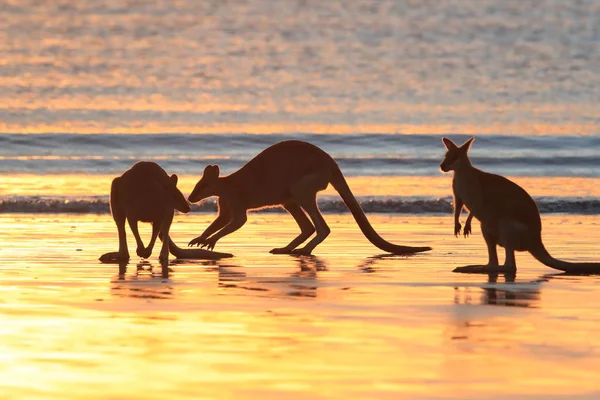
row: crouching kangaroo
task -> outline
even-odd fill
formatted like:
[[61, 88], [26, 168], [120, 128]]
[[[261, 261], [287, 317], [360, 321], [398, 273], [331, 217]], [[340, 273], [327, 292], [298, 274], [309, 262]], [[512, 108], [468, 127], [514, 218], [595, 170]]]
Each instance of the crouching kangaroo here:
[[[205, 168], [203, 175], [188, 198], [190, 202], [195, 203], [211, 196], [218, 196], [218, 216], [210, 226], [198, 237], [189, 242], [189, 246], [196, 245], [213, 249], [218, 240], [242, 227], [246, 223], [248, 210], [280, 205], [290, 213], [300, 227], [301, 233], [284, 247], [272, 249], [270, 253], [281, 254], [291, 253], [298, 254], [309, 254], [329, 235], [330, 230], [317, 206], [317, 193], [325, 189], [331, 183], [338, 192], [351, 212], [363, 233], [372, 244], [385, 251], [396, 254], [406, 254], [430, 250], [430, 247], [412, 247], [395, 245], [386, 241], [378, 235], [371, 225], [349, 187], [336, 162], [325, 152], [312, 144], [300, 141], [292, 140], [278, 143], [264, 150], [237, 171], [228, 176], [220, 177], [219, 167], [211, 164]], [[316, 236], [300, 249], [295, 249], [316, 232]]]
[[[489, 259], [487, 265], [473, 265], [455, 268], [454, 272], [475, 273], [516, 272], [515, 251], [528, 251], [539, 261], [549, 267], [570, 273], [579, 274], [600, 273], [600, 263], [576, 263], [559, 260], [552, 257], [544, 247], [541, 236], [541, 219], [536, 203], [524, 189], [504, 177], [479, 170], [472, 165], [467, 154], [474, 138], [469, 139], [459, 147], [449, 139], [443, 138], [443, 142], [447, 150], [445, 157], [440, 166], [443, 172], [454, 171], [452, 186], [454, 197], [454, 232], [457, 236], [461, 230], [459, 219], [462, 210], [465, 205], [469, 212], [464, 231], [466, 237], [471, 231], [471, 220], [474, 216], [480, 221], [482, 234], [487, 245]], [[505, 264], [501, 266], [498, 264], [497, 245], [505, 248]]]
[[[157, 163], [141, 161], [135, 164], [120, 176], [114, 179], [111, 186], [110, 201], [111, 212], [118, 229], [119, 241], [119, 251], [102, 254], [99, 260], [103, 262], [125, 262], [129, 260], [129, 254], [125, 230], [125, 221], [127, 220], [135, 238], [137, 245], [136, 253], [139, 257], [146, 258], [150, 257], [157, 237], [164, 241], [158, 258], [163, 264], [167, 264], [170, 245], [175, 247], [169, 236], [169, 230], [172, 222], [175, 209], [185, 213], [190, 212], [190, 205], [176, 186], [178, 180], [177, 175], [168, 175]], [[224, 253], [216, 253], [200, 249], [194, 250], [181, 250], [187, 258], [208, 258], [212, 259], [231, 256]], [[152, 236], [149, 244], [146, 248], [140, 237], [138, 229], [138, 221], [152, 223]]]

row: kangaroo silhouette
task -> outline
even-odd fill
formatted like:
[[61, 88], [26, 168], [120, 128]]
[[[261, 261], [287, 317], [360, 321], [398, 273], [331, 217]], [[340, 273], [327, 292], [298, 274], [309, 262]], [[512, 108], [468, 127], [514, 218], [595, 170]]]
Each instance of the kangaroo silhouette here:
[[[271, 254], [309, 254], [329, 235], [330, 230], [317, 206], [317, 193], [325, 189], [331, 183], [340, 195], [351, 212], [363, 233], [370, 242], [382, 250], [396, 254], [406, 254], [430, 250], [430, 247], [414, 247], [395, 245], [381, 238], [372, 227], [348, 185], [339, 167], [332, 157], [318, 147], [303, 141], [290, 140], [281, 142], [267, 148], [252, 159], [237, 171], [227, 176], [220, 177], [219, 166], [209, 165], [204, 170], [203, 175], [188, 198], [193, 204], [211, 196], [218, 196], [218, 216], [210, 226], [199, 236], [189, 242], [189, 246], [196, 245], [213, 249], [218, 240], [242, 227], [247, 220], [247, 210], [276, 206], [281, 206], [291, 214], [301, 229], [300, 234], [284, 247], [272, 249]], [[316, 230], [316, 235], [302, 248], [296, 248], [314, 234]]]
[[[174, 174], [170, 176], [155, 162], [139, 161], [121, 175], [113, 180], [111, 185], [110, 202], [111, 213], [117, 226], [119, 238], [119, 251], [102, 254], [99, 260], [103, 262], [121, 262], [130, 260], [126, 237], [125, 224], [126, 219], [135, 238], [137, 246], [136, 252], [139, 257], [150, 258], [157, 237], [164, 241], [158, 258], [165, 265], [168, 261], [170, 239], [169, 232], [175, 209], [185, 213], [190, 212], [190, 205], [177, 187], [178, 177]], [[232, 256], [225, 253], [217, 253], [199, 249], [195, 250], [184, 250], [185, 258], [208, 258], [212, 259]], [[152, 235], [148, 248], [143, 245], [138, 229], [138, 221], [152, 223]]]
[[[528, 251], [540, 262], [552, 268], [574, 274], [585, 274], [600, 273], [600, 263], [577, 263], [564, 261], [553, 258], [548, 252], [543, 244], [541, 234], [542, 227], [540, 215], [536, 204], [529, 194], [517, 184], [502, 176], [488, 173], [474, 167], [467, 155], [473, 140], [474, 136], [459, 147], [447, 137], [442, 139], [447, 151], [445, 157], [440, 166], [443, 172], [454, 171], [452, 186], [454, 198], [454, 232], [457, 236], [461, 230], [459, 219], [463, 207], [467, 208], [469, 212], [464, 231], [466, 237], [471, 231], [471, 221], [474, 216], [481, 222], [481, 230], [488, 249], [488, 265], [472, 265], [456, 268], [453, 272], [476, 273], [516, 272], [515, 251]], [[499, 266], [496, 246], [505, 247], [505, 265]]]

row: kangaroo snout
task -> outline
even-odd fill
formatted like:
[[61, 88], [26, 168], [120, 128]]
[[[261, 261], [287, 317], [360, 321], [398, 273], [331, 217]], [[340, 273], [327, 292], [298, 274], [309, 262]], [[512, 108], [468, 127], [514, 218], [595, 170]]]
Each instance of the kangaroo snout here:
[[177, 210], [183, 213], [187, 213], [191, 211], [191, 207], [189, 203], [187, 201], [184, 203], [182, 203], [177, 206]]
[[199, 199], [201, 198], [197, 198], [200, 196], [194, 195], [193, 193], [188, 196], [188, 201], [191, 203], [195, 203], [201, 200]]

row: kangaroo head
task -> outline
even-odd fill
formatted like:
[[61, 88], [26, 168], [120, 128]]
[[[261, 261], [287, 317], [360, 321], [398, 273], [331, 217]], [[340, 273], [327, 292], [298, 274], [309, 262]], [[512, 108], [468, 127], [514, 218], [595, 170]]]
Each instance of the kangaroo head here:
[[440, 165], [441, 170], [445, 172], [455, 170], [466, 163], [470, 164], [467, 153], [471, 145], [475, 138], [473, 136], [469, 139], [459, 147], [451, 140], [446, 137], [442, 138], [443, 143], [447, 150], [446, 154], [444, 159]]
[[208, 165], [204, 170], [202, 178], [198, 182], [190, 195], [189, 194], [188, 200], [193, 203], [198, 202], [208, 197], [216, 195], [216, 184], [218, 180], [220, 172], [218, 165]]
[[178, 180], [177, 174], [172, 174], [169, 179], [169, 184], [168, 191], [170, 195], [173, 202], [173, 207], [179, 211], [183, 213], [188, 213], [191, 209], [190, 205], [181, 191], [176, 187]]

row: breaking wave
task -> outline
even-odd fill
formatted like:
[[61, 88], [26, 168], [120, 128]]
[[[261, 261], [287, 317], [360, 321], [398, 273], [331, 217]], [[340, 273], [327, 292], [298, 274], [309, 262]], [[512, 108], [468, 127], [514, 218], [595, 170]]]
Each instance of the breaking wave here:
[[[29, 196], [20, 196], [16, 197], [7, 197], [0, 199], [0, 213], [64, 213], [87, 214], [110, 214], [110, 209], [108, 196], [102, 196], [86, 198], [49, 197]], [[447, 214], [452, 212], [452, 198], [380, 197], [358, 197], [359, 202], [366, 213], [398, 214]], [[540, 213], [591, 214], [600, 214], [600, 198], [590, 198], [540, 197], [536, 199]], [[335, 197], [323, 196], [319, 201], [319, 206], [323, 213], [348, 213], [349, 211], [341, 199]], [[215, 199], [209, 199], [201, 204], [192, 206], [192, 212], [217, 212], [217, 207]], [[286, 212], [282, 209], [276, 207], [259, 210], [254, 212]]]

